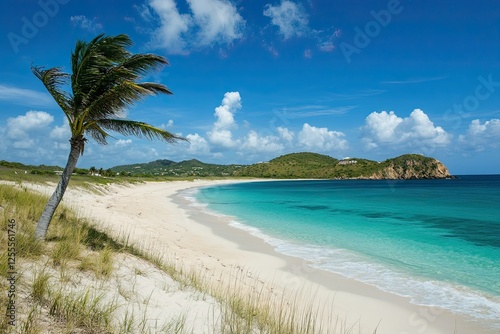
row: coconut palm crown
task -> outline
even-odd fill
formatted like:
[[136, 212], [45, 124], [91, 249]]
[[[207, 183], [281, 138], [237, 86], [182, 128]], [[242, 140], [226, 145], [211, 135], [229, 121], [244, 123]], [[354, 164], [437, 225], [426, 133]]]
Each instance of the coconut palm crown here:
[[[32, 65], [32, 70], [36, 77], [42, 81], [48, 91], [62, 110], [67, 118], [71, 132], [71, 149], [65, 169], [54, 193], [49, 200], [38, 222], [35, 233], [36, 239], [45, 239], [51, 219], [64, 194], [70, 178], [79, 158], [83, 154], [87, 136], [93, 138], [98, 144], [106, 144], [111, 132], [143, 138], [164, 140], [170, 143], [185, 139], [146, 123], [122, 118], [126, 109], [149, 95], [172, 94], [170, 90], [162, 84], [150, 82], [138, 82], [149, 72], [168, 64], [166, 58], [153, 54], [133, 54], [125, 49], [133, 44], [127, 35], [106, 36], [102, 33], [89, 42], [78, 41], [71, 57], [71, 74], [65, 73], [58, 67], [46, 69]], [[72, 88], [70, 93], [64, 89]]]

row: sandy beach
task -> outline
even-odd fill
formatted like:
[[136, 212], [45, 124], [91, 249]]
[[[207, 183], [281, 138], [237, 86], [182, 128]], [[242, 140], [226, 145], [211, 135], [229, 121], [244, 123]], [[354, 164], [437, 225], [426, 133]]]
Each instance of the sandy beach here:
[[[413, 305], [408, 299], [381, 291], [374, 287], [324, 271], [312, 268], [306, 261], [277, 253], [270, 245], [244, 231], [229, 225], [229, 218], [208, 214], [177, 194], [189, 188], [207, 186], [231, 182], [248, 182], [237, 180], [196, 180], [194, 181], [154, 182], [137, 184], [108, 186], [101, 194], [69, 187], [63, 202], [77, 211], [80, 215], [89, 217], [103, 228], [118, 236], [127, 235], [132, 243], [158, 254], [184, 268], [195, 268], [221, 284], [229, 284], [237, 275], [240, 288], [264, 289], [286, 304], [293, 304], [300, 309], [312, 308], [322, 315], [323, 328], [328, 328], [335, 322], [339, 328], [352, 328], [354, 333], [395, 333], [402, 334], [425, 333], [494, 333], [471, 320], [440, 309]], [[44, 187], [37, 189], [49, 194], [53, 189]]]

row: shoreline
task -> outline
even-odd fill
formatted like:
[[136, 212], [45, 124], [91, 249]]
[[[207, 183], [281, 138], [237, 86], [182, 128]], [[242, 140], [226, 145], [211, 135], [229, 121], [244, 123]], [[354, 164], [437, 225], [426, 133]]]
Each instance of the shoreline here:
[[382, 291], [373, 286], [310, 266], [307, 261], [279, 253], [270, 244], [246, 231], [229, 225], [229, 221], [223, 217], [211, 215], [192, 206], [190, 202], [180, 196], [179, 192], [192, 188], [232, 183], [262, 181], [257, 180], [203, 180], [162, 182], [123, 186], [115, 185], [109, 186], [106, 194], [95, 196], [71, 188], [63, 200], [85, 216], [92, 218], [117, 235], [129, 234], [130, 241], [156, 252], [161, 252], [186, 267], [201, 267], [214, 274], [222, 275], [232, 268], [245, 268], [249, 280], [265, 282], [274, 288], [277, 294], [289, 296], [302, 307], [312, 307], [329, 318], [336, 317], [347, 327], [356, 326], [360, 333], [372, 333], [376, 328], [378, 333], [492, 333], [494, 331], [464, 317], [437, 308], [420, 306], [410, 303], [409, 299]]

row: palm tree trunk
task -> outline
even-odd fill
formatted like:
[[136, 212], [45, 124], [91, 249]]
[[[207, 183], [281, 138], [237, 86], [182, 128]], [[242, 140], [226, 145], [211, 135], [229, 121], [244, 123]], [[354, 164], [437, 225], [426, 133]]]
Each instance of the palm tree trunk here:
[[46, 205], [37, 225], [35, 232], [35, 238], [39, 240], [44, 240], [46, 236], [48, 228], [54, 214], [54, 213], [63, 197], [64, 194], [69, 183], [70, 178], [76, 166], [78, 160], [83, 151], [84, 140], [83, 136], [79, 136], [70, 140], [71, 148], [67, 163], [56, 189]]

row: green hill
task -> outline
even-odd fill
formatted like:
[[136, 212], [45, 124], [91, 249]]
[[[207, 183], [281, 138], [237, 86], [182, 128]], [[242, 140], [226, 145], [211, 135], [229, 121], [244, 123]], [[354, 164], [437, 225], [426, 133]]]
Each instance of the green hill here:
[[415, 154], [408, 154], [393, 158], [380, 163], [375, 161], [359, 158], [347, 158], [342, 160], [338, 160], [325, 155], [303, 152], [305, 153], [295, 153], [284, 155], [264, 163], [260, 163], [244, 167], [235, 172], [235, 176], [261, 177], [268, 178], [312, 178], [335, 179], [350, 179], [354, 178], [371, 179], [401, 179], [424, 178], [445, 178], [451, 176], [445, 166], [435, 159]]
[[138, 176], [180, 176], [184, 177], [189, 176], [208, 177], [212, 177], [232, 176], [237, 169], [241, 168], [241, 165], [221, 165], [204, 163], [195, 159], [178, 162], [174, 162], [169, 160], [157, 160], [153, 162], [118, 166], [110, 168], [112, 171], [127, 175]]

